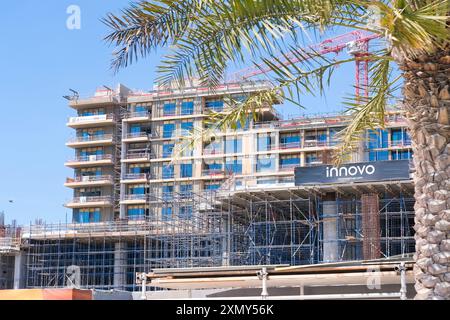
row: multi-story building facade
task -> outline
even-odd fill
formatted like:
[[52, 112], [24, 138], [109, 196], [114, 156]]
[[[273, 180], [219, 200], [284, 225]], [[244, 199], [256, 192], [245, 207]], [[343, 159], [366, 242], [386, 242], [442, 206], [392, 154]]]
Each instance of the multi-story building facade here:
[[[73, 221], [81, 223], [109, 221], [121, 219], [139, 220], [151, 216], [172, 216], [174, 208], [157, 204], [170, 201], [176, 195], [189, 197], [193, 194], [218, 190], [232, 177], [235, 184], [248, 186], [275, 183], [292, 180], [295, 166], [309, 166], [329, 163], [337, 142], [336, 135], [348, 124], [349, 117], [341, 115], [282, 120], [272, 105], [260, 111], [258, 122], [251, 115], [243, 127], [239, 122], [236, 129], [215, 132], [214, 136], [206, 141], [196, 140], [192, 147], [181, 152], [174, 151], [178, 141], [193, 131], [197, 132], [205, 129], [205, 120], [211, 112], [227, 112], [231, 107], [226, 101], [239, 99], [259, 90], [270, 89], [270, 84], [263, 82], [225, 85], [213, 91], [198, 86], [179, 90], [157, 90], [145, 93], [135, 93], [121, 85], [115, 92], [108, 89], [98, 91], [93, 98], [72, 100], [69, 105], [78, 112], [77, 116], [69, 119], [68, 126], [76, 130], [76, 137], [68, 142], [67, 146], [75, 149], [75, 158], [67, 162], [67, 166], [74, 169], [74, 177], [67, 179], [66, 186], [74, 189], [74, 198], [66, 206], [73, 209]], [[404, 120], [398, 112], [392, 111], [389, 116], [386, 129], [368, 133], [359, 150], [351, 156], [352, 162], [406, 159], [411, 158], [411, 145]], [[192, 208], [180, 208], [188, 215]]]

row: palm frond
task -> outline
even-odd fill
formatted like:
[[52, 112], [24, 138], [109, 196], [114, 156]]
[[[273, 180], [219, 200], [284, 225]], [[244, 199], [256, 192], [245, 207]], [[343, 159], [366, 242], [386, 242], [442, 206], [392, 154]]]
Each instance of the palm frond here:
[[392, 69], [391, 67], [392, 59], [387, 52], [384, 56], [371, 56], [372, 61], [376, 60], [370, 70], [369, 97], [362, 97], [352, 96], [346, 99], [345, 104], [348, 107], [346, 113], [352, 116], [350, 122], [343, 130], [336, 135], [340, 142], [335, 152], [333, 162], [339, 166], [342, 162], [349, 161], [353, 151], [358, 150], [358, 144], [362, 141], [364, 133], [366, 129], [384, 128], [386, 111], [389, 99], [393, 97], [398, 88], [396, 85], [402, 76], [398, 76], [392, 79]]
[[139, 58], [145, 58], [152, 50], [166, 45], [174, 41], [178, 38], [182, 37], [188, 26], [195, 17], [196, 11], [200, 10], [204, 1], [200, 0], [157, 0], [155, 1], [141, 1], [138, 3], [133, 3], [122, 11], [121, 15], [115, 15], [111, 13], [101, 20], [104, 24], [113, 31], [103, 39], [108, 43], [116, 47], [111, 65], [112, 69], [116, 72], [121, 68], [126, 67], [131, 64]]

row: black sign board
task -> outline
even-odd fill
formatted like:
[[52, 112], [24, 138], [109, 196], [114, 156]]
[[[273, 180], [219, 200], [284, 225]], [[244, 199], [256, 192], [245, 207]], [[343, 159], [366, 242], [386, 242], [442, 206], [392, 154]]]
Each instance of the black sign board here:
[[410, 173], [409, 164], [410, 160], [396, 160], [392, 161], [385, 161], [367, 162], [344, 164], [339, 167], [335, 167], [332, 165], [323, 165], [307, 167], [295, 167], [295, 184], [296, 186], [312, 184], [348, 183], [353, 182], [378, 181], [395, 180], [405, 180], [410, 179]]

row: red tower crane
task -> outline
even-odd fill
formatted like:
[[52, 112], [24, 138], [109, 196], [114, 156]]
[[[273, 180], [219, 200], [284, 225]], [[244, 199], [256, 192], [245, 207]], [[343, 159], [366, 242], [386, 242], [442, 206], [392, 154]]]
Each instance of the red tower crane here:
[[[363, 88], [364, 92], [364, 97], [369, 97], [368, 86], [369, 61], [367, 57], [369, 56], [369, 42], [381, 36], [377, 34], [369, 34], [359, 31], [353, 31], [331, 38], [327, 39], [317, 44], [314, 44], [309, 46], [276, 58], [272, 59], [272, 63], [277, 66], [290, 65], [302, 61], [306, 61], [314, 56], [332, 53], [338, 54], [346, 48], [348, 53], [356, 57], [355, 85], [356, 89], [356, 96], [359, 97]], [[251, 78], [262, 74], [269, 73], [272, 69], [265, 64], [260, 64], [236, 72], [230, 75], [229, 82], [237, 82]], [[300, 53], [302, 58], [294, 54], [296, 52]]]

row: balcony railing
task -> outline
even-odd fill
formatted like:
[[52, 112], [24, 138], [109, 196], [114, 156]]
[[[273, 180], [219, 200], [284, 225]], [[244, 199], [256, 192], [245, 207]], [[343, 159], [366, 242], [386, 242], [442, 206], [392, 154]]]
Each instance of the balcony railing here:
[[143, 132], [134, 132], [132, 133], [127, 133], [125, 136], [126, 139], [141, 138], [147, 138], [151, 136], [151, 133]]
[[225, 108], [224, 106], [206, 106], [205, 109], [205, 111], [218, 112], [223, 112]]
[[389, 147], [410, 147], [412, 145], [411, 141], [395, 140], [393, 140], [389, 142]]
[[288, 165], [280, 165], [279, 170], [282, 171], [292, 171], [297, 167], [301, 165], [299, 164], [292, 164]]
[[137, 112], [130, 112], [125, 115], [126, 119], [133, 118], [150, 117], [151, 115], [152, 114], [148, 111], [141, 111]]
[[114, 157], [110, 154], [106, 154], [104, 155], [98, 155], [80, 156], [73, 158], [75, 159], [71, 159], [67, 162], [71, 163], [74, 162], [92, 162], [106, 160], [112, 160], [113, 158]]
[[147, 199], [147, 195], [145, 194], [126, 194], [128, 195], [124, 195], [123, 200], [127, 201], [140, 200], [145, 200]]
[[224, 152], [221, 148], [219, 149], [220, 148], [217, 149], [207, 148], [203, 150], [203, 154], [205, 155], [209, 155], [224, 154]]
[[304, 148], [317, 147], [322, 147], [329, 146], [329, 143], [327, 141], [309, 140], [305, 140], [304, 143]]
[[113, 179], [111, 175], [100, 175], [98, 176], [78, 176], [74, 178], [68, 178], [66, 179], [66, 183], [72, 183], [89, 182], [93, 182], [104, 181], [113, 182]]
[[127, 173], [123, 175], [122, 179], [125, 180], [138, 180], [147, 179], [149, 178], [149, 174], [145, 173]]
[[292, 142], [284, 143], [280, 143], [280, 149], [288, 149], [301, 148], [301, 143], [300, 141], [298, 142]]
[[151, 154], [147, 152], [131, 152], [126, 154], [126, 159], [130, 159], [128, 160], [135, 159], [146, 159], [150, 160], [151, 158]]
[[83, 196], [81, 197], [76, 197], [69, 201], [69, 203], [83, 204], [84, 203], [92, 203], [101, 202], [112, 203], [112, 197], [110, 196]]
[[277, 148], [275, 144], [269, 144], [271, 145], [266, 145], [258, 146], [257, 151], [260, 152], [276, 150]]
[[[173, 179], [175, 175], [174, 176], [174, 172], [168, 172], [164, 173], [164, 172], [161, 174], [161, 178], [164, 179]], [[151, 178], [155, 178], [157, 177], [153, 177]]]
[[194, 108], [184, 109], [182, 108], [180, 111], [180, 115], [184, 116], [185, 115], [193, 115], [194, 113]]
[[88, 116], [70, 117], [68, 121], [69, 123], [70, 124], [81, 124], [85, 123], [103, 121], [110, 120], [114, 120], [114, 114], [105, 114], [103, 115], [94, 115]]
[[203, 170], [202, 171], [202, 175], [205, 176], [211, 176], [222, 175], [224, 174], [224, 170], [222, 169], [205, 169]]
[[111, 140], [112, 142], [113, 136], [112, 134], [105, 134], [103, 135], [98, 135], [86, 136], [76, 137], [69, 139], [68, 143], [75, 143], [88, 142], [92, 142], [106, 140]]

